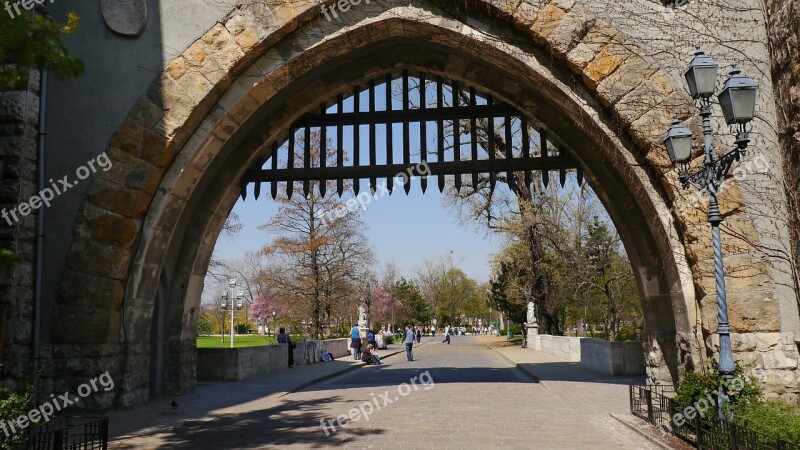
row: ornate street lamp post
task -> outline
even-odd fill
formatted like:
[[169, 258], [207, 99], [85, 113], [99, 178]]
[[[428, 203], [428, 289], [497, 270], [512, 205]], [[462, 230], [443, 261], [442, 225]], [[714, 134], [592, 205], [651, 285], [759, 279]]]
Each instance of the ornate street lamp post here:
[[366, 285], [365, 303], [367, 307], [367, 329], [371, 331], [371, 313], [370, 309], [371, 301], [371, 285], [368, 281]]
[[222, 296], [220, 306], [223, 311], [229, 311], [231, 315], [230, 330], [230, 348], [234, 348], [234, 313], [242, 309], [243, 307], [243, 301], [244, 295], [242, 291], [239, 291], [236, 295], [234, 292], [236, 285], [236, 279], [230, 279], [229, 284], [229, 292]]
[[[711, 225], [718, 312], [719, 358], [719, 368], [729, 385], [735, 369], [730, 338], [731, 328], [729, 324], [720, 232], [720, 224], [723, 220], [719, 208], [717, 194], [732, 166], [744, 156], [749, 142], [749, 124], [754, 117], [758, 87], [754, 81], [740, 72], [735, 63], [717, 98], [725, 119], [732, 133], [735, 129], [735, 148], [718, 158], [713, 148], [711, 122], [711, 97], [715, 94], [718, 64], [710, 57], [704, 54], [698, 44], [696, 53], [685, 75], [690, 91], [702, 119], [704, 142], [704, 168], [694, 173], [689, 173], [692, 156], [692, 132], [676, 118], [667, 133], [664, 144], [684, 189], [694, 187], [707, 194], [709, 199], [708, 221]], [[719, 408], [722, 416], [722, 406], [729, 401], [724, 382], [719, 393]]]

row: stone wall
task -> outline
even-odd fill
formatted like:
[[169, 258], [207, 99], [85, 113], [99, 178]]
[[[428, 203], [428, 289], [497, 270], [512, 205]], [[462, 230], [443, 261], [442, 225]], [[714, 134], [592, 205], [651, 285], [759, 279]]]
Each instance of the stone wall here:
[[0, 307], [6, 308], [8, 312], [3, 340], [2, 373], [6, 380], [12, 380], [17, 373], [30, 371], [33, 351], [34, 285], [37, 213], [22, 217], [17, 210], [19, 204], [28, 199], [37, 191], [38, 131], [40, 78], [38, 72], [32, 71], [29, 76], [28, 90], [5, 92], [0, 93], [0, 207], [4, 212], [13, 210], [20, 220], [16, 221], [11, 214], [0, 219], [0, 248], [11, 249], [21, 260], [13, 271], [0, 270]]
[[[254, 378], [286, 369], [288, 365], [288, 352], [285, 344], [237, 348], [205, 348], [197, 349], [197, 381], [235, 381]], [[299, 342], [294, 350], [294, 365], [312, 364], [321, 362], [321, 350], [326, 350], [336, 358], [340, 358], [349, 354], [349, 338], [321, 341], [307, 341]]]
[[582, 338], [541, 334], [534, 337], [531, 342], [530, 348], [561, 359], [572, 362], [581, 362], [581, 343]]
[[[785, 185], [788, 198], [788, 220], [791, 236], [793, 258], [793, 288], [800, 293], [798, 275], [800, 271], [800, 41], [800, 3], [796, 0], [763, 0], [767, 16], [767, 26], [774, 99], [776, 110], [778, 145], [782, 160], [782, 180]], [[763, 370], [760, 375], [768, 384], [768, 395], [800, 401], [800, 395], [797, 391], [800, 384], [800, 372], [798, 368], [800, 337], [798, 330], [782, 329], [780, 333], [756, 336], [743, 345], [744, 350], [752, 352], [748, 359], [758, 363], [763, 361]], [[800, 301], [796, 295], [794, 301]]]
[[614, 375], [645, 375], [645, 363], [643, 342], [637, 341], [614, 342], [590, 338], [581, 338], [580, 343], [580, 361], [583, 366], [602, 373]]
[[592, 370], [611, 375], [645, 375], [645, 356], [643, 343], [639, 341], [615, 342], [591, 338], [560, 336], [541, 334], [543, 335], [535, 335], [530, 339], [529, 348], [569, 362], [578, 362], [583, 366]]
[[288, 365], [288, 354], [286, 344], [274, 344], [276, 345], [236, 348], [198, 348], [197, 353], [197, 381], [236, 381], [254, 378], [287, 369]]

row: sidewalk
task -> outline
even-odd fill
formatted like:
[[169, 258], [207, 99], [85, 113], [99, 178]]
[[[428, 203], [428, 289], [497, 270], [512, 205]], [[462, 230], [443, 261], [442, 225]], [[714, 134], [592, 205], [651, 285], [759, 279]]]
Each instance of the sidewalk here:
[[593, 409], [598, 413], [624, 414], [629, 412], [629, 384], [644, 384], [645, 376], [614, 376], [593, 371], [576, 362], [570, 362], [527, 348], [511, 344], [505, 337], [489, 336], [480, 336], [483, 344], [491, 348], [549, 390], [564, 396], [575, 403], [576, 407]]
[[575, 362], [570, 362], [509, 342], [505, 337], [489, 336], [481, 336], [482, 343], [496, 352], [549, 391], [566, 400], [584, 413], [595, 414], [599, 416], [611, 417], [618, 423], [646, 438], [654, 446], [664, 449], [687, 449], [686, 444], [676, 438], [666, 435], [656, 428], [630, 414], [629, 395], [628, 385], [645, 383], [645, 376], [614, 376], [593, 371]]
[[[194, 393], [177, 397], [159, 397], [142, 406], [129, 410], [108, 413], [110, 443], [138, 436], [156, 436], [166, 434], [185, 421], [210, 421], [221, 415], [250, 411], [270, 405], [278, 398], [311, 385], [365, 366], [361, 361], [353, 360], [349, 354], [330, 362], [321, 362], [313, 364], [301, 365], [259, 378], [235, 382], [198, 382]], [[403, 344], [393, 344], [381, 352], [381, 358], [385, 359], [404, 352], [405, 348]], [[431, 337], [423, 337], [421, 346], [431, 341]], [[178, 408], [172, 408], [171, 403], [174, 399]], [[124, 446], [114, 446], [114, 448], [127, 448]]]

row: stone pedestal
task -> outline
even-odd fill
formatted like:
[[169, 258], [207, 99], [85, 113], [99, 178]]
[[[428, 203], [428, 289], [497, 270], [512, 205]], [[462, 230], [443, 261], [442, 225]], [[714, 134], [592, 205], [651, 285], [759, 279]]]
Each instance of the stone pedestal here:
[[538, 345], [538, 325], [528, 325], [527, 328], [526, 344], [526, 348], [533, 349], [537, 350]]

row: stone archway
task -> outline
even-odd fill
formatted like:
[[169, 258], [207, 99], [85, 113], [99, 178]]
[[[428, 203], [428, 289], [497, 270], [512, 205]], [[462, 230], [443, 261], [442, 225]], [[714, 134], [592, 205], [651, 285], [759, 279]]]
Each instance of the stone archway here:
[[[566, 7], [573, 2], [554, 2], [538, 8], [524, 3], [517, 8], [476, 0], [457, 8], [436, 6], [436, 2], [419, 2], [411, 6], [383, 0], [350, 11], [347, 25], [320, 16], [320, 7], [304, 1], [282, 2], [267, 14], [258, 5], [238, 8], [173, 61], [139, 100], [108, 146], [114, 168], [93, 181], [82, 206], [56, 308], [54, 363], [75, 379], [108, 370], [119, 375], [119, 407], [146, 402], [148, 395], [149, 340], [155, 295], [166, 298], [165, 389], [175, 395], [193, 390], [195, 379], [195, 329], [204, 277], [219, 232], [239, 193], [238, 178], [265, 151], [264, 144], [280, 137], [290, 123], [322, 101], [401, 63], [477, 86], [529, 114], [537, 113], [554, 135], [575, 150], [589, 180], [617, 226], [633, 265], [645, 312], [650, 379], [674, 382], [679, 366], [697, 364], [707, 349], [705, 329], [712, 329], [711, 312], [696, 295], [712, 284], [701, 267], [708, 259], [703, 215], [681, 205], [675, 178], [658, 141], [677, 110], [687, 117], [690, 103], [669, 74], [647, 58], [636, 55], [622, 33], [580, 7]], [[727, 219], [744, 230], [753, 228], [740, 200]], [[77, 368], [69, 354], [93, 355]], [[83, 331], [80, 320], [88, 315], [98, 327]], [[738, 189], [725, 191], [736, 201]]]

